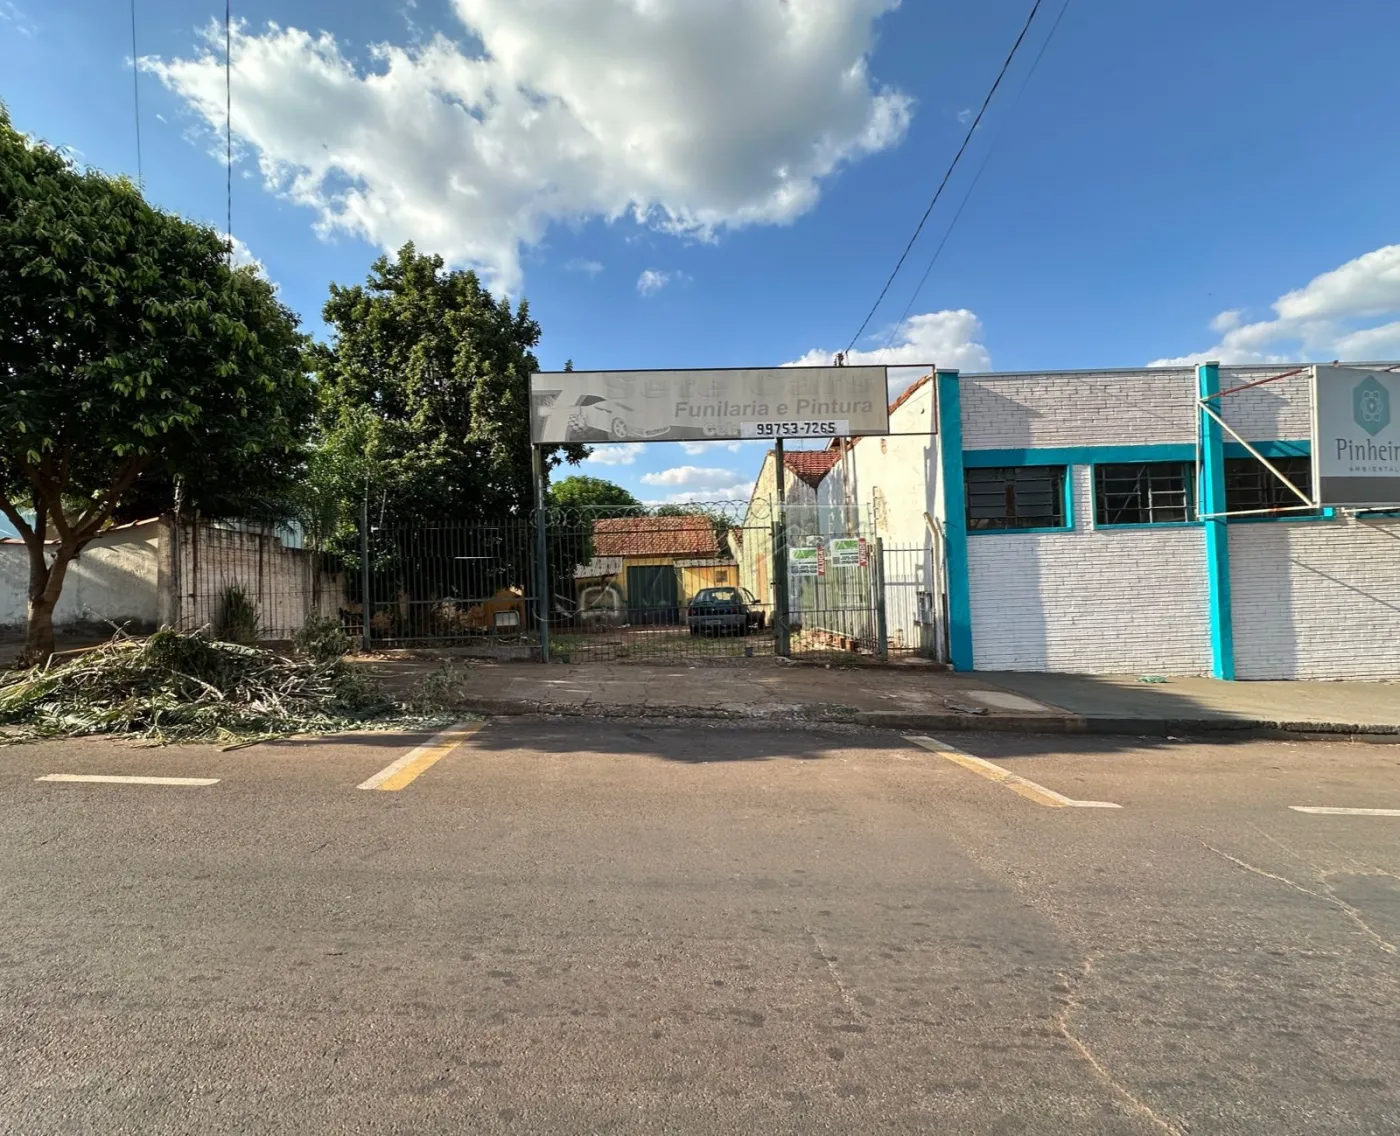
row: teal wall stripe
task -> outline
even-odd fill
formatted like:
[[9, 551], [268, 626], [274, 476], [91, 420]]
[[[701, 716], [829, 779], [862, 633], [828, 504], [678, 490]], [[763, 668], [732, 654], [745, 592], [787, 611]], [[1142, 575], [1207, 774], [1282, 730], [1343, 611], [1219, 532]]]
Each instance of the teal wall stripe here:
[[950, 663], [955, 671], [970, 671], [974, 667], [966, 519], [966, 508], [959, 372], [939, 370], [936, 374], [937, 420], [939, 435], [939, 483], [943, 501], [948, 609]]
[[1154, 445], [1055, 447], [1019, 449], [1001, 449], [966, 451], [963, 458], [965, 468], [991, 468], [1008, 466], [1079, 465], [1157, 461], [1195, 461], [1195, 447], [1188, 443]]
[[[1008, 466], [1067, 465], [1086, 465], [1160, 461], [1196, 461], [1196, 447], [1189, 443], [1168, 443], [1162, 444], [1061, 447], [973, 450], [963, 452], [964, 468], [992, 468]], [[1311, 443], [1307, 440], [1276, 440], [1250, 443], [1266, 457], [1306, 457], [1311, 455]], [[1238, 442], [1226, 442], [1223, 447], [1224, 457], [1241, 458], [1250, 456], [1246, 448]]]
[[[1224, 461], [1227, 453], [1220, 424], [1198, 409], [1201, 437], [1200, 512], [1204, 518], [1209, 611], [1212, 657], [1212, 673], [1215, 678], [1230, 680], [1235, 678], [1229, 563], [1229, 532], [1226, 518], [1212, 515], [1222, 513], [1226, 508]], [[1219, 364], [1207, 363], [1198, 367], [1198, 391], [1203, 399], [1220, 393]]]

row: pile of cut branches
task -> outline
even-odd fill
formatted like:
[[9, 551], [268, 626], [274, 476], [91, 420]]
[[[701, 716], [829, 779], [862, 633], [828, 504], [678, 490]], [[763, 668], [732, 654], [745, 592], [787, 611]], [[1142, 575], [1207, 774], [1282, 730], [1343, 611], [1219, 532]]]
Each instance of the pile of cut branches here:
[[325, 733], [358, 728], [396, 714], [398, 708], [340, 659], [320, 661], [290, 659], [267, 650], [216, 640], [201, 632], [190, 633], [162, 630], [145, 639], [119, 638], [73, 659], [0, 676], [0, 728], [0, 742], [107, 734], [133, 735], [157, 744], [196, 741], [241, 743], [303, 733]]

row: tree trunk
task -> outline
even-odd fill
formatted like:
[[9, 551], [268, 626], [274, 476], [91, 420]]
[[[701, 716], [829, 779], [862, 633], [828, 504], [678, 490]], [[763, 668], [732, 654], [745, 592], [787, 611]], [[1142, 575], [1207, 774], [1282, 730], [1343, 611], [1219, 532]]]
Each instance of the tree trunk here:
[[67, 568], [77, 551], [60, 546], [52, 566], [46, 563], [41, 553], [39, 557], [31, 559], [26, 645], [22, 661], [30, 665], [38, 665], [47, 661], [54, 653], [55, 643], [53, 616]]

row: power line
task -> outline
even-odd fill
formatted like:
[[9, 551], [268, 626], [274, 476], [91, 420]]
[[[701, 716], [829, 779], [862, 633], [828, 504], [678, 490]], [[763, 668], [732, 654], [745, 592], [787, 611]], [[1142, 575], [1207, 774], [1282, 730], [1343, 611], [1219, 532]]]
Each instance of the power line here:
[[883, 301], [919, 236], [963, 154], [966, 150], [988, 107], [1022, 43], [1043, 1], [1035, 0], [1027, 19], [970, 126], [964, 139], [943, 177], [920, 221], [878, 297], [846, 349], [847, 353], [853, 348]]
[[[1000, 140], [1000, 134], [989, 147], [960, 204], [902, 314], [893, 326], [884, 350], [888, 351], [912, 309], [969, 201]], [[1071, 0], [1065, 0], [1058, 15], [1030, 68], [1006, 117], [1012, 117], [1063, 19]]]
[[133, 81], [133, 92], [137, 165], [138, 173], [138, 188], [144, 191], [144, 181], [142, 167], [142, 154], [139, 99], [139, 70], [137, 48], [136, 0], [131, 0], [130, 11]]
[[231, 123], [231, 0], [225, 0], [225, 36], [226, 46], [225, 72], [226, 84], [226, 158], [227, 236], [230, 266], [232, 266], [234, 255], [232, 215], [232, 146]]

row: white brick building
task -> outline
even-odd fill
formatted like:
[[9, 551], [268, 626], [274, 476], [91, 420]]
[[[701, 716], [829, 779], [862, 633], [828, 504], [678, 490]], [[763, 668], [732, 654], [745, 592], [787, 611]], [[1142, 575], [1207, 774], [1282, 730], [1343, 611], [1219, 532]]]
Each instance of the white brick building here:
[[[825, 502], [857, 501], [885, 541], [921, 545], [944, 566], [947, 637], [952, 661], [960, 669], [1216, 675], [1252, 679], [1400, 676], [1400, 515], [1303, 508], [1300, 498], [1227, 433], [1201, 425], [1198, 396], [1217, 382], [1224, 421], [1310, 496], [1312, 415], [1309, 375], [1300, 373], [1232, 395], [1230, 391], [1292, 368], [1213, 368], [972, 375], [945, 372], [921, 381], [892, 408], [890, 438], [859, 438], [818, 490]], [[1211, 477], [1224, 507], [1202, 507]], [[1256, 514], [1217, 519], [1220, 512]]]

